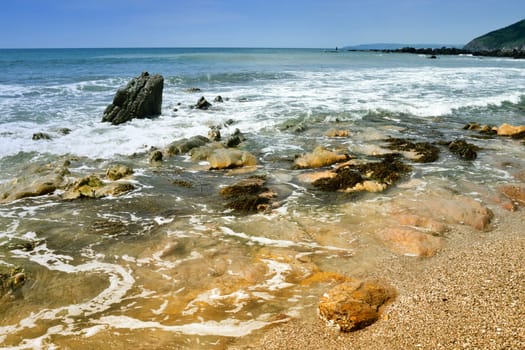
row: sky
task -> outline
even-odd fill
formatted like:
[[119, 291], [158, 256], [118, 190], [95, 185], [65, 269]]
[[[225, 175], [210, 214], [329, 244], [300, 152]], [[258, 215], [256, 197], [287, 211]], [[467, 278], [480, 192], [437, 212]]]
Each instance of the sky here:
[[488, 32], [511, 24], [525, 18], [525, 0], [243, 0], [0, 0], [0, 48], [142, 47], [280, 47], [329, 48], [372, 43], [433, 44], [462, 45], [474, 38]]

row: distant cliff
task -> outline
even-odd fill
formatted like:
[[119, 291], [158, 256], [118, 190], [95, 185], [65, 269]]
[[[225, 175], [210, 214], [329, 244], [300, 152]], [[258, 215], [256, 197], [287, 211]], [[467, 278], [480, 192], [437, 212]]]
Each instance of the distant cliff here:
[[490, 51], [511, 51], [516, 50], [521, 51], [525, 51], [525, 19], [506, 27], [496, 30], [474, 39], [464, 46], [464, 50], [475, 52]]

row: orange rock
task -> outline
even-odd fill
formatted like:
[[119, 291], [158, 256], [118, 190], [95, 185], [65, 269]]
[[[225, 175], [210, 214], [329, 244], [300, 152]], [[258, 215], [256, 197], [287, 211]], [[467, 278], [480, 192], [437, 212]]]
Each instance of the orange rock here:
[[346, 154], [341, 154], [328, 150], [323, 147], [316, 147], [313, 152], [304, 155], [300, 157], [295, 160], [295, 166], [300, 169], [311, 168], [318, 168], [330, 165], [348, 160], [349, 156]]
[[507, 185], [500, 187], [500, 191], [509, 199], [514, 202], [517, 202], [521, 204], [521, 205], [525, 205], [525, 186]]
[[497, 135], [500, 136], [515, 136], [522, 133], [525, 133], [525, 125], [519, 126], [515, 126], [505, 123], [498, 127], [497, 131]]
[[394, 251], [406, 255], [411, 256], [426, 257], [434, 255], [443, 245], [443, 239], [411, 228], [395, 227], [381, 230], [377, 235]]
[[375, 322], [379, 317], [381, 308], [389, 301], [395, 297], [395, 291], [389, 287], [366, 281], [350, 281], [338, 285], [321, 297], [318, 308], [320, 317], [330, 325], [334, 326], [344, 332], [359, 330]]

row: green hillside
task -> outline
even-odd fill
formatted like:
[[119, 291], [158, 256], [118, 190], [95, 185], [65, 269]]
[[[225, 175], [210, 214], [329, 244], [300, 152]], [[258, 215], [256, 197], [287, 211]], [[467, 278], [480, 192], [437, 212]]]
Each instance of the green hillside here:
[[466, 45], [464, 46], [464, 50], [473, 51], [487, 51], [504, 50], [504, 51], [517, 49], [520, 50], [525, 50], [525, 20], [522, 20], [507, 27], [490, 32], [471, 41]]

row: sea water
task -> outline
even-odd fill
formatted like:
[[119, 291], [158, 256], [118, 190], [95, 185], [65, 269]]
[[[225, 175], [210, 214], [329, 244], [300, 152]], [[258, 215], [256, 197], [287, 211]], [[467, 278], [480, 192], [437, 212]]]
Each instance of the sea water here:
[[[385, 214], [383, 204], [410, 191], [417, 194], [434, 186], [464, 192], [479, 201], [498, 185], [512, 181], [512, 171], [523, 166], [524, 144], [512, 139], [481, 140], [461, 128], [467, 123], [524, 125], [525, 103], [525, 61], [513, 59], [442, 56], [435, 60], [419, 55], [364, 52], [331, 52], [309, 49], [158, 49], [74, 49], [0, 50], [0, 185], [24, 175], [31, 165], [56, 164], [68, 160], [75, 175], [103, 173], [110, 164], [123, 163], [133, 167], [135, 190], [125, 195], [94, 200], [62, 201], [58, 193], [0, 204], [0, 268], [23, 267], [28, 279], [17, 293], [6, 293], [0, 301], [0, 345], [15, 348], [88, 348], [97, 346], [121, 348], [142, 343], [157, 348], [221, 348], [229, 337], [244, 336], [273, 323], [282, 322], [314, 307], [323, 287], [301, 282], [323, 270], [350, 276], [366, 276], [377, 259], [391, 254], [372, 236]], [[301, 172], [293, 169], [293, 158], [318, 146], [341, 150], [357, 157], [380, 151], [384, 138], [401, 137], [430, 142], [464, 139], [482, 148], [477, 159], [469, 163], [444, 152], [436, 163], [416, 165], [403, 184], [386, 192], [361, 196], [322, 194], [296, 179]], [[149, 150], [163, 148], [173, 141], [206, 133], [219, 125], [224, 137], [240, 130], [246, 138], [241, 147], [258, 157], [257, 173], [266, 176], [282, 204], [269, 213], [244, 216], [226, 210], [217, 192], [246, 175], [207, 170], [206, 162], [194, 162], [180, 155], [154, 167], [146, 161]], [[116, 126], [101, 122], [103, 112], [118, 89], [143, 71], [164, 76], [162, 115], [152, 119], [138, 119]], [[330, 128], [350, 130], [350, 137], [334, 140], [323, 135]], [[214, 105], [207, 111], [191, 108], [202, 95]], [[47, 133], [51, 140], [32, 140], [33, 133]], [[33, 250], [22, 249], [19, 242], [37, 242]], [[173, 185], [178, 179], [192, 184], [191, 188]], [[225, 102], [212, 102], [220, 94]]]

